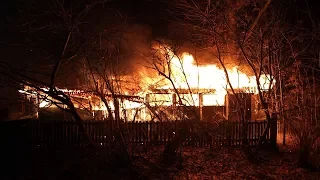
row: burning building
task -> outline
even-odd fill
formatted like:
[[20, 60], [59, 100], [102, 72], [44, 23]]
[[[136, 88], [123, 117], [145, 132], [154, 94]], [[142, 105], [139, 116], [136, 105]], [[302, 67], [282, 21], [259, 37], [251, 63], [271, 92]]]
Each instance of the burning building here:
[[[83, 115], [84, 119], [107, 119], [111, 112], [114, 118], [117, 112], [119, 117], [126, 120], [148, 120], [198, 118], [206, 120], [221, 119], [226, 119], [235, 120], [239, 118], [240, 106], [244, 111], [246, 119], [254, 119], [263, 118], [259, 104], [256, 77], [245, 74], [236, 66], [230, 69], [223, 70], [216, 65], [198, 65], [192, 55], [187, 53], [178, 56], [166, 49], [160, 49], [160, 55], [150, 65], [150, 71], [154, 71], [156, 75], [152, 77], [144, 75], [140, 73], [139, 84], [130, 83], [130, 86], [139, 86], [139, 91], [122, 91], [112, 92], [108, 90], [103, 91], [103, 99], [100, 93], [93, 91], [57, 89], [70, 96], [75, 105]], [[35, 98], [37, 103], [38, 111], [44, 108], [56, 108], [58, 102], [46, 96], [45, 93], [38, 92], [33, 89], [25, 86], [20, 92]], [[261, 90], [266, 91], [271, 87], [270, 82], [270, 76], [262, 74], [259, 80]], [[128, 85], [128, 80], [121, 83]], [[45, 86], [43, 90], [48, 90]], [[66, 108], [62, 104], [61, 108]], [[120, 77], [121, 80], [126, 77]], [[114, 105], [119, 103], [119, 106]], [[130, 79], [130, 77], [125, 78]]]

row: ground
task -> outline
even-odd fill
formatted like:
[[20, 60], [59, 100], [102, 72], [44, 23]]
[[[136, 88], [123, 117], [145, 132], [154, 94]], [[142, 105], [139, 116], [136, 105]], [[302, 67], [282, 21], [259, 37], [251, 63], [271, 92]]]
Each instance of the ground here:
[[[39, 149], [31, 152], [31, 156], [22, 155], [16, 156], [12, 159], [8, 158], [10, 163], [6, 165], [7, 169], [0, 173], [1, 179], [76, 179], [158, 179], [309, 179], [320, 179], [320, 172], [315, 170], [309, 170], [297, 167], [297, 154], [287, 146], [280, 146], [280, 152], [270, 151], [265, 150], [260, 152], [259, 159], [253, 158], [249, 158], [245, 151], [239, 147], [217, 147], [213, 148], [205, 147], [182, 147], [178, 153], [180, 157], [174, 164], [166, 165], [162, 164], [162, 153], [165, 146], [146, 146], [142, 145], [137, 147], [129, 153], [134, 152], [132, 158], [133, 165], [129, 166], [119, 163], [125, 160], [118, 151], [110, 153], [107, 149], [102, 149], [98, 152], [95, 150], [86, 150], [80, 153], [79, 149], [59, 150], [54, 150], [50, 152]], [[319, 156], [313, 156], [312, 160], [317, 159], [319, 160]], [[13, 162], [14, 158], [17, 162]]]
[[[320, 172], [312, 172], [308, 170], [296, 167], [296, 161], [292, 153], [272, 153], [263, 152], [260, 154], [261, 158], [259, 161], [255, 160], [249, 160], [244, 151], [238, 148], [216, 148], [211, 150], [207, 148], [190, 147], [186, 147], [182, 149], [182, 160], [181, 164], [176, 165], [173, 167], [169, 168], [165, 174], [164, 171], [158, 173], [154, 173], [146, 168], [144, 174], [148, 174], [150, 179], [167, 179], [164, 177], [168, 177], [171, 179], [320, 179]], [[158, 153], [158, 148], [153, 148], [143, 157], [155, 163], [156, 163], [160, 156]]]
[[[178, 159], [175, 164], [166, 166], [160, 163], [164, 146], [156, 146], [148, 147], [142, 146], [139, 153], [138, 148], [135, 149], [136, 154], [132, 157], [133, 162], [132, 166], [128, 167], [119, 164], [121, 157], [117, 157], [117, 153], [109, 154], [106, 149], [102, 150], [98, 153], [95, 151], [89, 151], [84, 155], [75, 149], [64, 155], [62, 152], [56, 150], [51, 152], [37, 151], [31, 161], [29, 160], [27, 165], [23, 165], [24, 173], [14, 173], [0, 179], [98, 179], [193, 179], [309, 179], [320, 179], [320, 172], [307, 170], [297, 167], [295, 154], [289, 151], [283, 152], [262, 151], [260, 154], [261, 159], [250, 159], [241, 148], [229, 147], [218, 147], [211, 149], [208, 147], [182, 147], [178, 153], [182, 158]], [[109, 159], [113, 159], [112, 163]]]

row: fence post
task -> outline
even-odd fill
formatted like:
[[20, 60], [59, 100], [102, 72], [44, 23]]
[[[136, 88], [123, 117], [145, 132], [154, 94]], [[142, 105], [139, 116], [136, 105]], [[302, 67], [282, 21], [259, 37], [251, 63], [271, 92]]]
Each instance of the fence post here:
[[232, 130], [233, 122], [227, 121], [225, 121], [226, 125], [226, 136], [227, 144], [228, 146], [232, 146], [233, 144], [232, 143], [232, 139], [231, 141], [232, 134], [231, 136]]
[[276, 113], [272, 113], [271, 116], [270, 132], [270, 143], [271, 147], [276, 148], [277, 148], [277, 117]]
[[247, 146], [248, 144], [248, 136], [247, 138], [248, 134], [247, 136], [248, 130], [248, 120], [246, 119], [245, 112], [244, 108], [240, 108], [240, 113], [242, 128], [242, 146]]

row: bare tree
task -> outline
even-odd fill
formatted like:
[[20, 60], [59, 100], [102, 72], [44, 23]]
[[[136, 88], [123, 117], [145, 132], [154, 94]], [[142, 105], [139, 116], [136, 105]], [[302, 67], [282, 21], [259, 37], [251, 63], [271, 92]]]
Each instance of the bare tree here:
[[[260, 138], [257, 148], [258, 150], [265, 139], [266, 135], [269, 130], [272, 119], [270, 113], [276, 113], [283, 123], [283, 132], [285, 135], [286, 127], [284, 123], [287, 118], [285, 114], [286, 104], [286, 98], [292, 97], [287, 92], [286, 84], [288, 84], [288, 78], [292, 73], [288, 70], [295, 61], [301, 57], [305, 57], [307, 51], [317, 38], [315, 32], [317, 28], [308, 31], [305, 27], [293, 26], [286, 22], [285, 14], [277, 6], [279, 2], [247, 0], [234, 2], [232, 1], [198, 1], [179, 0], [174, 2], [172, 10], [173, 16], [178, 9], [180, 14], [176, 15], [178, 22], [186, 29], [191, 31], [186, 33], [189, 38], [199, 46], [209, 50], [216, 56], [225, 71], [228, 83], [232, 87], [226, 69], [226, 64], [225, 57], [230, 57], [238, 61], [239, 65], [246, 66], [255, 77], [260, 104], [264, 110], [268, 124]], [[268, 87], [263, 86], [265, 82], [261, 82], [260, 79], [264, 74], [268, 74], [267, 83]], [[283, 143], [285, 143], [285, 136], [283, 136]], [[301, 90], [306, 87], [300, 86]], [[285, 124], [292, 124], [289, 121]], [[318, 24], [313, 21], [312, 24]]]
[[319, 117], [318, 109], [319, 103], [318, 105], [319, 93], [315, 90], [318, 86], [319, 81], [314, 74], [315, 66], [311, 64], [303, 63], [300, 61], [296, 61], [291, 69], [291, 75], [286, 83], [287, 91], [285, 92], [284, 111], [283, 117], [287, 119], [288, 125], [288, 134], [293, 135], [293, 141], [298, 148], [299, 152], [299, 162], [298, 162], [301, 167], [307, 167], [311, 164], [310, 160], [310, 156], [311, 152], [315, 152], [315, 144], [320, 138], [320, 133], [319, 129], [320, 127], [318, 119]]
[[[121, 48], [121, 41], [123, 41], [123, 32], [118, 31], [119, 35], [112, 38], [111, 39], [108, 33], [101, 33], [96, 36], [94, 42], [88, 47], [86, 47], [84, 59], [87, 68], [86, 70], [87, 74], [82, 74], [88, 77], [89, 81], [86, 88], [88, 92], [91, 92], [101, 100], [104, 108], [100, 108], [107, 111], [107, 119], [105, 120], [112, 122], [112, 129], [116, 131], [114, 132], [115, 140], [115, 146], [118, 142], [120, 145], [120, 150], [125, 153], [122, 155], [129, 159], [128, 147], [126, 141], [126, 135], [124, 124], [125, 121], [127, 121], [126, 116], [122, 115], [122, 109], [130, 108], [125, 106], [127, 101], [139, 101], [139, 98], [134, 96], [136, 89], [134, 86], [137, 84], [132, 77], [128, 80], [126, 75], [120, 63], [124, 57], [125, 53]], [[125, 26], [121, 29], [125, 30]], [[92, 49], [96, 49], [93, 52]]]
[[[261, 137], [265, 137], [271, 120], [270, 113], [265, 98], [262, 93], [263, 89], [266, 89], [260, 81], [263, 74], [269, 74], [270, 79], [267, 79], [269, 85], [269, 91], [273, 82], [273, 78], [270, 69], [266, 69], [267, 57], [267, 50], [264, 39], [265, 30], [260, 31], [260, 33], [256, 31], [258, 25], [261, 17], [271, 2], [267, 0], [260, 9], [261, 3], [254, 1], [240, 1], [234, 4], [230, 1], [203, 1], [199, 2], [189, 1], [176, 1], [175, 7], [183, 12], [182, 17], [186, 20], [180, 20], [185, 27], [196, 29], [192, 35], [197, 43], [199, 38], [205, 41], [202, 46], [207, 47], [219, 61], [225, 73], [227, 82], [231, 90], [232, 94], [236, 94], [233, 85], [231, 84], [229, 75], [227, 71], [225, 58], [233, 58], [235, 63], [238, 58], [238, 64], [244, 66], [249, 66], [249, 74], [253, 73], [255, 77], [257, 90], [259, 98], [265, 112], [268, 122], [267, 128], [266, 129]], [[240, 119], [244, 127], [247, 120], [244, 115], [245, 114], [244, 110], [240, 106]], [[256, 8], [261, 10], [259, 10], [256, 17], [251, 10]], [[241, 100], [238, 96], [235, 96], [239, 105]], [[246, 137], [246, 129], [244, 128], [243, 131], [243, 136]], [[263, 140], [261, 138], [260, 144]]]

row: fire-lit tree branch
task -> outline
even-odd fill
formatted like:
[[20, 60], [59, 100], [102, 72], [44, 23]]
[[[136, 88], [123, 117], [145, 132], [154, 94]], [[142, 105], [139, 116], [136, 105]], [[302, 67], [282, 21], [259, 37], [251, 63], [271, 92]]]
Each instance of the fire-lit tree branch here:
[[[102, 102], [108, 113], [107, 120], [114, 122], [114, 127], [116, 130], [116, 141], [120, 143], [123, 147], [123, 150], [127, 150], [127, 147], [125, 143], [123, 129], [121, 125], [121, 121], [126, 119], [121, 118], [121, 110], [122, 103], [125, 98], [125, 90], [124, 88], [126, 84], [121, 77], [121, 72], [119, 68], [118, 58], [121, 58], [121, 53], [118, 48], [117, 43], [121, 38], [115, 39], [116, 38], [111, 38], [106, 34], [101, 33], [98, 36], [100, 41], [105, 43], [91, 43], [96, 45], [88, 47], [85, 51], [85, 62], [87, 69], [88, 74], [82, 74], [88, 77], [89, 81], [86, 89], [91, 92], [99, 98]], [[97, 108], [104, 110], [101, 106]], [[92, 49], [97, 49], [97, 51], [92, 51]], [[122, 28], [122, 31], [126, 30]]]

